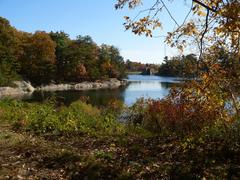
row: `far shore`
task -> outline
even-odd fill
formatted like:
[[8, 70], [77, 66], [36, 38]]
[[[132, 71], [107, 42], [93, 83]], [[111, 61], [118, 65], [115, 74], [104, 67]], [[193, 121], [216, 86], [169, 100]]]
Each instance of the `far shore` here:
[[126, 72], [126, 74], [131, 75], [139, 75], [143, 73], [140, 71], [132, 71], [130, 72]]
[[15, 87], [0, 87], [0, 98], [9, 97], [13, 97], [13, 98], [31, 94], [35, 91], [66, 91], [70, 90], [81, 91], [89, 90], [108, 89], [114, 89], [118, 88], [127, 84], [126, 80], [119, 80], [115, 78], [111, 78], [107, 80], [98, 80], [94, 82], [89, 82], [87, 81], [79, 83], [65, 83], [57, 84], [53, 83], [36, 87], [32, 87], [31, 83], [24, 81], [18, 81], [12, 82], [17, 86]]

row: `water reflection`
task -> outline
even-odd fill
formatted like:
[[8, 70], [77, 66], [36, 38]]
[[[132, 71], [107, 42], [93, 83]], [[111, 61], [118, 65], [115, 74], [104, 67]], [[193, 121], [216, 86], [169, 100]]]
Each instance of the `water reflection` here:
[[75, 101], [82, 99], [82, 97], [89, 97], [89, 103], [99, 106], [105, 105], [112, 99], [116, 99], [120, 100], [124, 102], [123, 91], [125, 90], [122, 88], [118, 89], [104, 90], [99, 90], [79, 91], [69, 91], [49, 92], [34, 92], [30, 98], [26, 99], [25, 100], [29, 102], [42, 102], [47, 100], [51, 98], [55, 98], [58, 102], [59, 100], [61, 101], [65, 104], [68, 105]]
[[40, 102], [44, 101], [49, 98], [54, 97], [57, 99], [61, 99], [67, 105], [75, 101], [80, 99], [85, 96], [89, 97], [89, 103], [100, 106], [105, 105], [110, 101], [108, 100], [117, 99], [123, 101], [125, 104], [130, 105], [134, 103], [137, 99], [142, 97], [147, 98], [152, 98], [156, 99], [165, 97], [169, 92], [170, 87], [179, 82], [179, 78], [175, 78], [155, 76], [130, 75], [129, 75], [127, 80], [129, 82], [127, 86], [119, 88], [120, 89], [102, 90], [76, 91], [49, 92], [34, 92], [31, 97], [24, 99], [27, 101], [33, 102], [35, 101]]
[[159, 82], [161, 83], [161, 87], [167, 89], [169, 89], [177, 85], [179, 82]]

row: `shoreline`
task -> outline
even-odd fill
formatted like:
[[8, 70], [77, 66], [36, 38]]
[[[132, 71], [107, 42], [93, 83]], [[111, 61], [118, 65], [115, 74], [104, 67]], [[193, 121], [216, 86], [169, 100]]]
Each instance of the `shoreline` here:
[[127, 84], [127, 80], [119, 80], [115, 78], [111, 78], [107, 80], [98, 80], [94, 82], [85, 81], [80, 83], [65, 83], [57, 84], [53, 83], [36, 87], [33, 87], [30, 82], [22, 81], [18, 81], [12, 82], [17, 86], [15, 87], [0, 87], [0, 98], [9, 97], [17, 98], [20, 97], [27, 95], [31, 95], [34, 91], [46, 91], [50, 92], [61, 91], [71, 91], [69, 90], [80, 91], [94, 90], [103, 89], [116, 89]]

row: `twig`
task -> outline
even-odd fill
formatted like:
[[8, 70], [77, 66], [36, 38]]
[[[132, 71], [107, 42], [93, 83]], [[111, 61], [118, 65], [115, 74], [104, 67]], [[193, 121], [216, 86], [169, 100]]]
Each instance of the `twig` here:
[[167, 12], [171, 18], [175, 23], [179, 28], [180, 26], [173, 16], [172, 15], [171, 13], [163, 1], [164, 0], [160, 0], [163, 5], [167, 11]]

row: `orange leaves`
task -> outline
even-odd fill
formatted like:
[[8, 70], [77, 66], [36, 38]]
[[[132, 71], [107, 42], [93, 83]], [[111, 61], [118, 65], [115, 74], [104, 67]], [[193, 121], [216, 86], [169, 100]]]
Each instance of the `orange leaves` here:
[[[144, 115], [146, 119], [162, 128], [179, 128], [183, 130], [201, 129], [206, 122], [212, 125], [216, 121], [222, 120], [224, 122], [232, 116], [239, 116], [239, 99], [234, 97], [235, 93], [239, 98], [239, 80], [240, 76], [239, 63], [240, 15], [240, 5], [239, 0], [233, 0], [229, 1], [221, 0], [193, 0], [194, 3], [192, 8], [193, 16], [189, 21], [187, 16], [184, 20], [183, 25], [177, 27], [173, 32], [169, 32], [165, 41], [172, 47], [177, 47], [182, 53], [186, 45], [190, 45], [191, 51], [195, 41], [200, 52], [199, 64], [197, 64], [197, 73], [199, 79], [190, 83], [183, 88], [176, 92], [171, 94], [168, 99], [156, 101], [151, 101], [147, 103], [147, 111]], [[136, 18], [132, 20], [128, 17], [125, 17], [126, 23], [124, 24], [127, 30], [131, 29], [134, 34], [141, 35], [151, 36], [153, 28], [161, 26], [157, 18], [161, 9], [160, 5], [159, 7], [150, 9], [149, 15], [135, 21]], [[235, 112], [228, 116], [225, 105], [230, 103], [234, 104]], [[133, 0], [119, 0], [118, 2], [128, 3], [133, 2]], [[171, 12], [168, 16], [172, 17]], [[175, 101], [179, 98], [179, 102]]]
[[202, 16], [205, 17], [207, 15], [205, 11], [199, 11], [197, 12], [198, 16]]
[[[220, 121], [224, 123], [228, 121], [232, 117], [227, 115], [227, 111], [225, 107], [226, 99], [226, 95], [221, 93], [218, 88], [218, 84], [221, 80], [212, 76], [205, 72], [202, 77], [201, 81], [193, 81], [184, 85], [183, 87], [171, 91], [171, 93], [166, 99], [158, 100], [147, 100], [145, 106], [146, 111], [144, 111], [143, 120], [144, 118], [144, 124], [147, 124], [147, 127], [153, 128], [155, 130], [160, 131], [164, 130], [169, 131], [189, 133], [196, 133], [200, 131], [205, 127], [214, 125], [215, 122]], [[214, 65], [215, 68], [218, 69], [218, 65]]]
[[121, 9], [126, 5], [128, 5], [129, 8], [132, 9], [136, 7], [141, 4], [141, 0], [118, 0], [116, 4], [115, 5], [115, 9]]
[[[53, 42], [50, 36], [46, 32], [38, 31], [31, 37], [31, 39], [30, 40], [32, 44], [32, 47], [36, 49], [35, 55], [40, 56], [42, 56], [42, 60], [43, 59], [53, 64], [54, 62], [55, 64], [55, 49], [56, 45], [55, 42]], [[41, 60], [40, 58], [39, 60]]]
[[86, 76], [87, 74], [87, 72], [85, 66], [83, 64], [79, 64], [78, 66], [77, 64], [76, 71], [76, 76]]
[[195, 35], [199, 32], [197, 30], [194, 22], [188, 22], [190, 23], [186, 23], [188, 24], [182, 28], [182, 33], [185, 35]]
[[124, 16], [125, 21], [126, 20], [129, 20], [131, 18], [127, 16]]
[[124, 103], [121, 101], [116, 99], [112, 99], [108, 102], [107, 106], [110, 110], [114, 112], [118, 112], [124, 108]]
[[[216, 42], [222, 41], [223, 42], [228, 42], [220, 44], [222, 45], [239, 51], [238, 47], [240, 35], [239, 33], [240, 29], [240, 24], [239, 20], [240, 16], [240, 5], [239, 0], [226, 1], [222, 0], [193, 0], [193, 5], [192, 9], [193, 15], [190, 20], [186, 21], [188, 18], [183, 19], [184, 24], [179, 26], [174, 32], [171, 32], [171, 35], [167, 37], [166, 42], [170, 44], [172, 47], [176, 47], [182, 52], [185, 47], [187, 43], [183, 44], [181, 38], [188, 39], [189, 44], [188, 45], [192, 46], [191, 38], [196, 44], [198, 48], [199, 46], [201, 52], [206, 48], [212, 45]], [[125, 17], [126, 22], [124, 23], [126, 30], [131, 29], [134, 34], [141, 35], [152, 36], [154, 29], [162, 26], [158, 19], [161, 11], [164, 6], [164, 1], [156, 1], [151, 8], [140, 11], [137, 16], [143, 12], [148, 12], [148, 16], [135, 20], [135, 17], [132, 21], [130, 17], [126, 16]], [[126, 4], [131, 8], [138, 6], [142, 2], [139, 0], [117, 0], [117, 8], [123, 8]], [[172, 17], [171, 12], [168, 16]], [[206, 13], [207, 10], [210, 13]]]
[[[183, 96], [179, 98], [180, 102], [175, 102], [170, 99], [158, 100], [151, 100], [148, 104], [148, 110], [146, 114], [145, 115], [145, 120], [145, 124], [149, 124], [150, 123], [157, 131], [161, 130], [170, 131], [168, 130], [173, 131], [183, 133], [181, 132], [189, 133], [193, 131], [197, 132], [203, 126], [203, 122], [205, 123], [210, 120], [208, 116], [200, 109], [202, 109], [201, 105], [197, 103], [198, 102], [192, 103], [187, 99]], [[156, 129], [156, 127], [162, 128], [160, 129]]]
[[148, 37], [152, 37], [152, 30], [156, 30], [154, 29], [161, 27], [161, 24], [158, 19], [153, 19], [149, 17], [151, 16], [146, 16], [142, 18], [141, 18], [137, 21], [133, 21], [127, 16], [124, 17], [126, 21], [124, 24], [124, 25], [126, 29], [127, 30], [131, 29], [134, 34], [140, 35], [144, 34]]
[[199, 16], [206, 16], [205, 8], [200, 5], [195, 3], [195, 4], [192, 9], [193, 13], [198, 15]]

